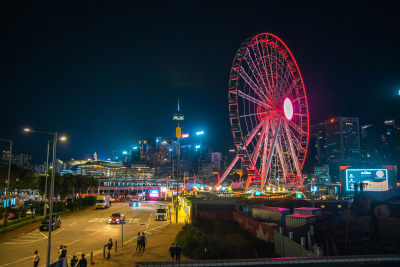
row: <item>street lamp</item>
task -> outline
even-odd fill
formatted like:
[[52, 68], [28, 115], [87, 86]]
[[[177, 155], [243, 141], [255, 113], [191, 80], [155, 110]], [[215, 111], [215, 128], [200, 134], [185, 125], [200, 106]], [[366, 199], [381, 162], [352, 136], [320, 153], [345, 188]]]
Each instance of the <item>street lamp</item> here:
[[51, 248], [51, 231], [53, 211], [53, 202], [54, 190], [55, 170], [56, 150], [57, 142], [58, 138], [56, 137], [58, 136], [57, 132], [51, 132], [45, 131], [35, 130], [28, 128], [24, 128], [24, 132], [37, 133], [52, 135], [53, 137], [53, 152], [52, 173], [51, 190], [50, 201], [50, 205], [49, 226], [48, 240], [47, 255], [47, 259], [46, 266], [48, 267], [50, 266]]
[[7, 187], [7, 194], [9, 194], [10, 177], [11, 164], [12, 154], [12, 145], [13, 141], [11, 140], [4, 139], [0, 139], [0, 141], [2, 141], [9, 142], [10, 146], [9, 151], [9, 163], [8, 170]]
[[[45, 201], [44, 206], [44, 218], [46, 218], [47, 212], [47, 205], [46, 207], [47, 201], [47, 188], [48, 180], [49, 162], [48, 164], [49, 158], [49, 149], [51, 140], [48, 140], [47, 145], [47, 150], [46, 163], [46, 167], [45, 184], [44, 201]], [[62, 136], [57, 140], [63, 141], [63, 142], [67, 140], [68, 139], [64, 136]], [[53, 171], [54, 173], [54, 168]]]

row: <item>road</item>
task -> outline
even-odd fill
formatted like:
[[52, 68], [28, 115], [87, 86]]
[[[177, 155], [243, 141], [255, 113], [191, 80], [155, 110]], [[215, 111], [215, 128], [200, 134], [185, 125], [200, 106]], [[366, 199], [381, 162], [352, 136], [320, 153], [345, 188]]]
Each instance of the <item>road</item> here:
[[[124, 212], [126, 217], [126, 223], [123, 227], [124, 238], [124, 242], [136, 242], [135, 238], [138, 232], [142, 232], [146, 231], [155, 233], [170, 223], [166, 222], [155, 221], [153, 217], [154, 210], [158, 203], [156, 202], [142, 202], [141, 207], [130, 207], [126, 201], [125, 203], [113, 203], [109, 209], [99, 210], [94, 209], [70, 216], [62, 220], [62, 226], [52, 233], [52, 243], [51, 256], [52, 262], [57, 259], [58, 253], [58, 249], [61, 244], [67, 246], [67, 255], [70, 260], [72, 255], [79, 255], [84, 252], [88, 258], [91, 251], [95, 251], [102, 250], [109, 238], [118, 241], [118, 246], [121, 246], [122, 225], [111, 225], [107, 223], [109, 216], [114, 212]], [[1, 257], [0, 258], [0, 267], [7, 266], [32, 266], [32, 260], [33, 252], [37, 249], [41, 257], [40, 266], [45, 266], [47, 254], [47, 245], [48, 241], [46, 232], [41, 232], [37, 229], [1, 243], [0, 244]]]

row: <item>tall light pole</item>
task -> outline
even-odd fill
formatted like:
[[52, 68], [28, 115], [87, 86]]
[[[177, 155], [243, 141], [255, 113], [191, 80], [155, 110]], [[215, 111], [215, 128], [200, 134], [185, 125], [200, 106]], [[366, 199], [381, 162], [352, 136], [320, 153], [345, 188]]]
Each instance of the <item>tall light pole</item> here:
[[9, 194], [10, 190], [9, 192], [10, 178], [11, 165], [12, 155], [12, 147], [13, 141], [11, 140], [4, 139], [0, 139], [0, 141], [2, 141], [9, 142], [10, 146], [9, 151], [9, 163], [8, 170], [7, 187], [7, 194]]
[[44, 201], [44, 218], [46, 218], [47, 212], [47, 187], [48, 179], [49, 163], [48, 164], [49, 156], [49, 152], [50, 140], [48, 140], [47, 145], [47, 150], [46, 163], [46, 167], [45, 184]]
[[[53, 137], [53, 152], [52, 173], [51, 189], [50, 198], [50, 205], [49, 224], [48, 228], [49, 230], [48, 237], [47, 258], [46, 266], [48, 267], [50, 266], [51, 250], [51, 236], [52, 226], [53, 206], [54, 188], [55, 174], [55, 170], [56, 152], [57, 140], [58, 140], [57, 136], [58, 136], [57, 132], [53, 132], [34, 130], [27, 128], [24, 129], [25, 132], [36, 133], [40, 133], [50, 135], [54, 136]], [[66, 138], [62, 136], [61, 140], [66, 140]]]

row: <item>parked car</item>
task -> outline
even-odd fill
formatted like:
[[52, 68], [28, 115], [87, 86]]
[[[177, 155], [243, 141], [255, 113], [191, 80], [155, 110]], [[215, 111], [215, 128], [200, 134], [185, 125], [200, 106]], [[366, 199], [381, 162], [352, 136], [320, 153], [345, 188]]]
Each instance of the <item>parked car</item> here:
[[[61, 217], [58, 215], [53, 215], [52, 218], [51, 231], [52, 231], [60, 227], [61, 227]], [[41, 232], [42, 231], [48, 231], [49, 229], [49, 216], [45, 216], [47, 217], [43, 220], [42, 221], [39, 228]]]
[[118, 224], [125, 221], [125, 217], [124, 213], [120, 212], [116, 213], [113, 213], [110, 217], [108, 221], [109, 224]]
[[134, 207], [140, 207], [140, 202], [137, 200], [134, 199], [129, 201], [129, 206]]

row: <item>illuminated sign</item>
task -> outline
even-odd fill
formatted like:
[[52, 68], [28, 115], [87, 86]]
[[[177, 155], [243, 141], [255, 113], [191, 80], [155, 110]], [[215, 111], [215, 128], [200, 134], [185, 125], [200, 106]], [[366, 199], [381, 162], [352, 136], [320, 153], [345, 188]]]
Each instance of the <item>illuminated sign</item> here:
[[159, 198], [160, 194], [160, 193], [159, 189], [149, 189], [149, 197], [155, 198]]
[[177, 115], [173, 115], [173, 120], [184, 120], [184, 115], [183, 115], [175, 114]]
[[182, 138], [188, 138], [189, 136], [189, 134], [182, 134]]
[[355, 191], [354, 185], [362, 183], [364, 191], [388, 191], [388, 169], [346, 169], [346, 191]]

